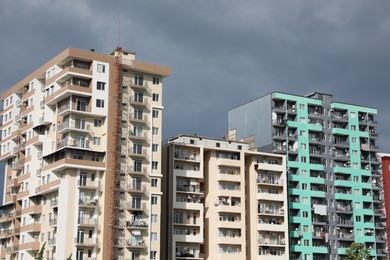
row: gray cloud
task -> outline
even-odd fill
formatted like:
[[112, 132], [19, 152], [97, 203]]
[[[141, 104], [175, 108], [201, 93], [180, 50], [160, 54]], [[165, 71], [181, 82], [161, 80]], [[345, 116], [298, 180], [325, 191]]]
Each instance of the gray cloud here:
[[390, 135], [386, 130], [390, 128], [389, 109], [386, 92], [390, 79], [390, 27], [389, 0], [375, 0], [314, 1], [306, 0], [282, 1], [267, 0], [263, 1], [179, 1], [175, 0], [157, 1], [102, 1], [92, 0], [78, 1], [74, 0], [60, 1], [17, 1], [6, 0], [0, 2], [0, 50], [3, 61], [0, 65], [0, 86], [3, 91], [62, 50], [70, 46], [107, 52], [116, 47], [118, 40], [118, 19], [121, 25], [120, 44], [126, 49], [137, 51], [138, 59], [171, 66], [172, 76], [164, 81], [164, 134], [165, 138], [182, 133], [192, 133], [221, 137], [226, 131], [228, 110], [250, 100], [274, 91], [281, 91], [304, 95], [310, 92], [319, 91], [333, 94], [336, 101], [366, 105], [379, 108], [378, 114], [381, 147], [383, 151], [390, 151]]

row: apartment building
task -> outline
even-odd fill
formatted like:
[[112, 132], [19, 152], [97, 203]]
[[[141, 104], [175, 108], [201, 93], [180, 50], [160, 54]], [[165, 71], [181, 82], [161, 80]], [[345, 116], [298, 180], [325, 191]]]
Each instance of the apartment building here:
[[187, 135], [181, 135], [168, 140], [163, 149], [163, 210], [162, 217], [165, 221], [162, 233], [162, 259], [226, 259], [288, 259], [288, 234], [285, 156], [251, 151], [248, 143]]
[[[383, 201], [384, 205], [383, 212], [384, 210], [386, 216], [390, 216], [390, 154], [386, 154], [382, 153], [380, 154], [379, 154], [382, 164], [382, 180], [384, 181], [377, 180], [377, 183], [379, 187], [383, 193]], [[386, 217], [386, 226], [387, 228], [385, 237], [382, 238], [388, 241], [389, 241], [390, 237], [390, 219]], [[382, 194], [379, 193], [379, 199]], [[383, 184], [383, 186], [380, 185]], [[387, 249], [386, 252], [387, 254]]]
[[108, 54], [71, 48], [65, 50], [6, 91], [2, 94], [0, 160], [6, 164], [4, 175], [5, 186], [3, 204], [0, 209], [0, 259], [32, 259], [45, 243], [44, 259], [65, 259], [72, 254], [72, 259], [82, 260], [97, 259], [159, 259], [161, 183], [161, 153], [162, 79], [170, 74], [169, 68], [136, 60], [135, 53], [118, 49]]
[[385, 240], [385, 225], [381, 189], [380, 160], [376, 159], [378, 153], [376, 126], [376, 109], [357, 105], [335, 102], [330, 94], [314, 93], [304, 96], [275, 92], [233, 109], [228, 112], [228, 125], [230, 137], [239, 139], [249, 136], [255, 136], [255, 146], [262, 150], [286, 155], [288, 175], [288, 203], [290, 231], [290, 259], [320, 260], [325, 259], [343, 259], [346, 250], [352, 242], [363, 243], [375, 259], [388, 259]]

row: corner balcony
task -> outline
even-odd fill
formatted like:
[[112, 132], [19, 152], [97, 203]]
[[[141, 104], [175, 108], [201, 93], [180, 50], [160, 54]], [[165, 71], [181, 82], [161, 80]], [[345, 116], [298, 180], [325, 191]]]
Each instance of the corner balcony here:
[[63, 100], [68, 97], [74, 95], [86, 97], [90, 97], [92, 94], [92, 88], [87, 85], [89, 85], [88, 83], [84, 84], [83, 81], [73, 81], [69, 80], [71, 81], [67, 81], [62, 84], [60, 82], [61, 88], [56, 91], [45, 99], [45, 104], [50, 105], [54, 105], [60, 101]]
[[75, 103], [72, 103], [68, 102], [65, 104], [58, 108], [58, 115], [61, 116], [65, 116], [71, 113], [73, 114], [77, 114], [86, 116], [89, 115], [93, 115], [91, 112], [90, 107], [89, 107], [86, 105], [79, 105]]
[[72, 158], [71, 154], [67, 154], [65, 158], [59, 160], [49, 164], [45, 165], [42, 169], [42, 171], [45, 171], [50, 170], [55, 172], [58, 171], [62, 171], [69, 168], [87, 170], [96, 170], [101, 171], [105, 170], [105, 162], [97, 161], [86, 160], [76, 159]]

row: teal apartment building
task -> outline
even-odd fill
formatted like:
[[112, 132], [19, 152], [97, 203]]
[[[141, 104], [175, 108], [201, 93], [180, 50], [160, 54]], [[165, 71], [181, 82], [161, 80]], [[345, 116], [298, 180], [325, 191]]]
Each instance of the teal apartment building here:
[[[314, 260], [341, 259], [345, 258], [345, 251], [353, 242], [362, 243], [369, 249], [373, 259], [387, 259], [386, 230], [382, 191], [381, 164], [378, 158], [376, 109], [363, 106], [334, 102], [331, 94], [315, 93], [303, 96], [274, 92], [233, 109], [228, 112], [228, 122], [229, 134], [237, 139], [242, 139], [251, 136], [255, 137], [255, 147], [261, 151], [285, 154], [287, 158], [290, 259]], [[259, 251], [263, 250], [259, 244]]]

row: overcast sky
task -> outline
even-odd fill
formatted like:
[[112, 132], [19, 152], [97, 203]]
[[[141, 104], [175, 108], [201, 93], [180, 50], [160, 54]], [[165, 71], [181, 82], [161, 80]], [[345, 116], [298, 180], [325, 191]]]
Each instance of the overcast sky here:
[[164, 139], [181, 133], [218, 137], [226, 135], [228, 110], [274, 91], [303, 95], [316, 91], [333, 94], [335, 101], [358, 104], [378, 108], [378, 116], [380, 137], [379, 142], [382, 152], [390, 152], [389, 86], [390, 80], [390, 0], [329, 0], [325, 1], [299, 0], [238, 1], [234, 0], [198, 1], [192, 0], [136, 1], [70, 0], [55, 1], [43, 0], [0, 0], [0, 87], [3, 92], [67, 47], [74, 47], [106, 53], [118, 46], [118, 20], [121, 24], [120, 44], [124, 49], [137, 52], [137, 59], [170, 66], [173, 74], [164, 81]]

